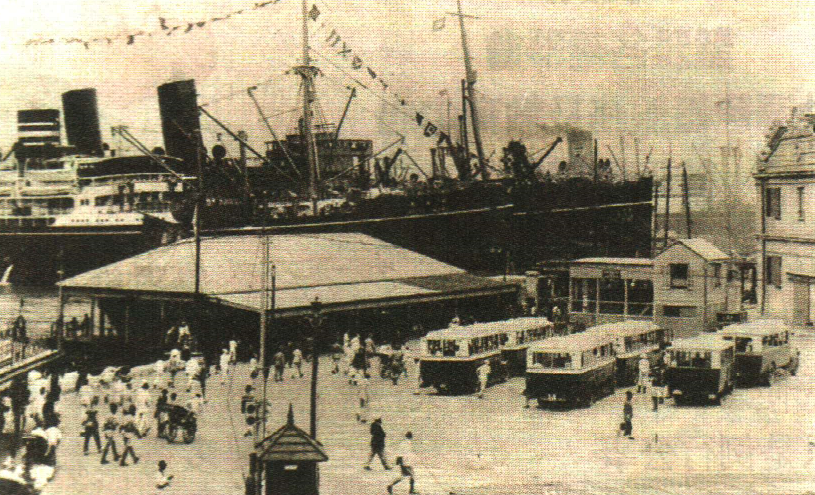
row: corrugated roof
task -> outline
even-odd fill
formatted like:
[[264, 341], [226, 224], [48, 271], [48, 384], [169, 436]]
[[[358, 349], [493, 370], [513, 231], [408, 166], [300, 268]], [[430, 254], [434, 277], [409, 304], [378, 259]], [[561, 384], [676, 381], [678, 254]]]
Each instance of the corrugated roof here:
[[[351, 233], [330, 234], [269, 235], [271, 261], [276, 267], [276, 286], [277, 290], [357, 283], [378, 282], [456, 274], [466, 274], [463, 270], [366, 235]], [[194, 291], [195, 247], [192, 241], [188, 240], [155, 249], [128, 259], [90, 271], [68, 279], [60, 283], [67, 288], [76, 288], [175, 293], [190, 293]], [[257, 234], [203, 239], [201, 245], [201, 293], [213, 295], [258, 291], [262, 289], [262, 273], [263, 241]]]
[[729, 259], [729, 256], [713, 244], [706, 240], [701, 238], [695, 238], [691, 239], [676, 239], [676, 244], [681, 244], [708, 261]]
[[578, 264], [597, 264], [620, 265], [653, 266], [653, 259], [647, 258], [631, 258], [609, 257], [592, 257], [590, 258], [583, 258], [575, 260], [571, 263]]

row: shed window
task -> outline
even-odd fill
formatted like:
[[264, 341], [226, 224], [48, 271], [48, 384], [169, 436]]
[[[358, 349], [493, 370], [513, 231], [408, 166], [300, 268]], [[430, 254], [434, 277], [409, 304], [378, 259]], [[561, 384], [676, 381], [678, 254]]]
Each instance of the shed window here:
[[689, 285], [689, 269], [688, 264], [670, 264], [670, 287], [675, 288], [687, 288]]
[[721, 286], [721, 264], [717, 263], [713, 263], [715, 264], [712, 264], [713, 272], [713, 287], [717, 287]]
[[782, 258], [779, 256], [767, 256], [765, 260], [765, 275], [767, 284], [775, 285], [777, 288], [781, 288], [782, 282]]
[[767, 217], [774, 218], [777, 220], [781, 220], [781, 189], [777, 187], [765, 189], [765, 214]]
[[797, 189], [798, 214], [798, 221], [805, 221], [805, 216], [804, 193], [805, 189], [804, 186], [798, 186]]

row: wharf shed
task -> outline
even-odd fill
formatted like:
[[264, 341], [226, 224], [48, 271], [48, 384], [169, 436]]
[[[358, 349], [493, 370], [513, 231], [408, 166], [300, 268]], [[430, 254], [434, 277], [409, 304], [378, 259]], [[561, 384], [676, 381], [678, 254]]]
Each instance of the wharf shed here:
[[[273, 267], [273, 291], [268, 292], [274, 306], [268, 342], [273, 345], [309, 337], [311, 332], [303, 317], [312, 314], [311, 302], [319, 298], [325, 318], [322, 335], [333, 340], [343, 333], [372, 333], [376, 339], [392, 341], [406, 338], [411, 329], [430, 329], [444, 327], [456, 313], [484, 321], [504, 317], [517, 300], [518, 285], [472, 275], [463, 270], [367, 235], [352, 233], [267, 235], [270, 263]], [[199, 290], [196, 295], [195, 241], [187, 240], [163, 247], [76, 276], [59, 283], [67, 297], [90, 299], [100, 315], [93, 315], [94, 327], [102, 335], [114, 333], [119, 341], [140, 343], [144, 346], [160, 346], [162, 337], [169, 327], [186, 319], [205, 352], [216, 353], [225, 341], [235, 338], [251, 345], [258, 341], [259, 315], [263, 312], [265, 238], [259, 234], [202, 238], [200, 252]]]

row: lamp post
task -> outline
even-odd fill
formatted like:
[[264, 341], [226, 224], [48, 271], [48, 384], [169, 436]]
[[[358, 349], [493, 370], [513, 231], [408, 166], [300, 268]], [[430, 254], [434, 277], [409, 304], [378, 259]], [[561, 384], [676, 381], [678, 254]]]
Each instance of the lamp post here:
[[325, 319], [322, 314], [322, 304], [319, 299], [319, 297], [315, 297], [311, 304], [311, 315], [306, 317], [311, 327], [312, 333], [310, 338], [312, 355], [312, 368], [310, 398], [310, 436], [316, 440], [317, 392], [318, 360], [318, 339], [322, 325]]

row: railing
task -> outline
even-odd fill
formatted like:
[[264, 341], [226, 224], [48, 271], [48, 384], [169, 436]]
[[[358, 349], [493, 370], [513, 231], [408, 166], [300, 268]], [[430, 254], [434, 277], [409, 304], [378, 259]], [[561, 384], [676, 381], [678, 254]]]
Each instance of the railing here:
[[[571, 304], [571, 312], [573, 313], [623, 315], [648, 317], [653, 316], [653, 303], [632, 302], [628, 302], [627, 307], [624, 301], [608, 301], [584, 300], [573, 300]], [[599, 303], [599, 311], [596, 309]]]

